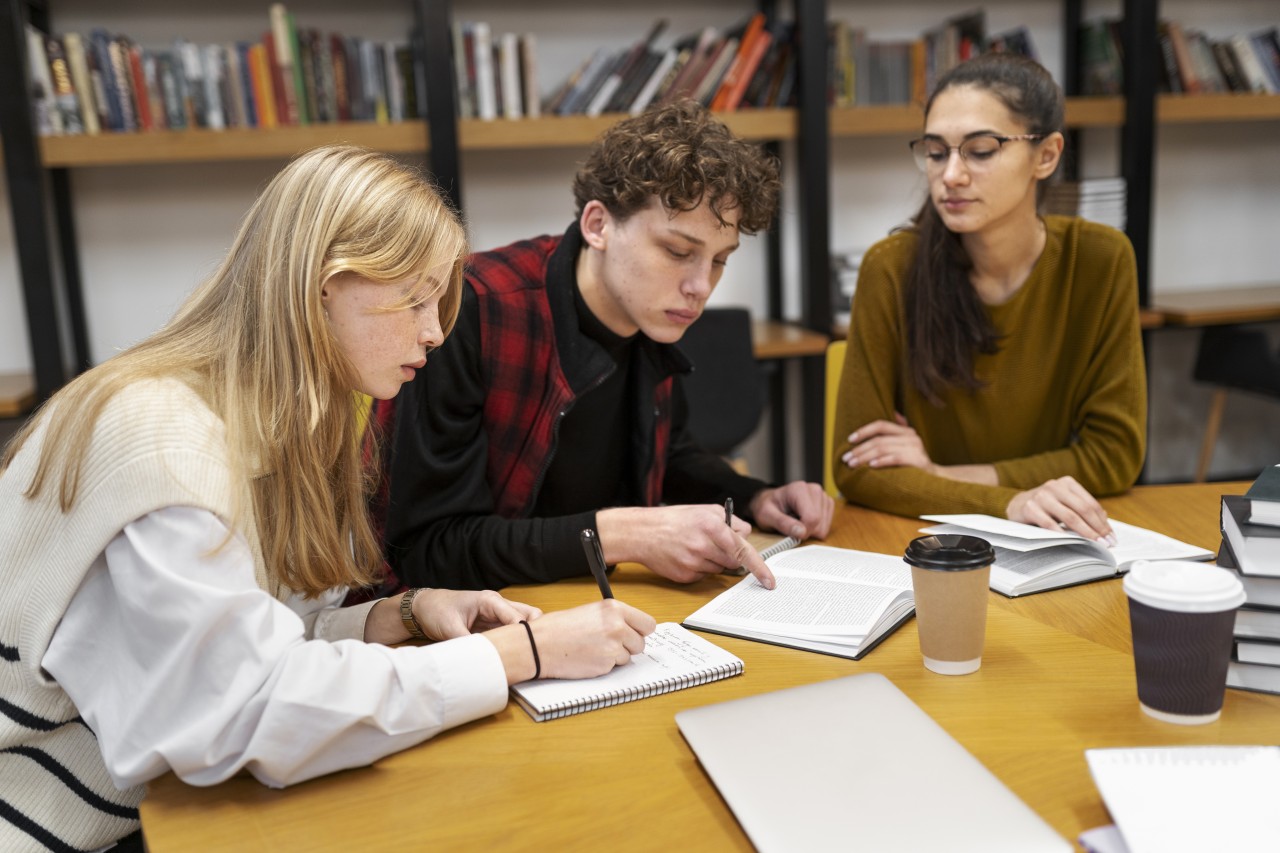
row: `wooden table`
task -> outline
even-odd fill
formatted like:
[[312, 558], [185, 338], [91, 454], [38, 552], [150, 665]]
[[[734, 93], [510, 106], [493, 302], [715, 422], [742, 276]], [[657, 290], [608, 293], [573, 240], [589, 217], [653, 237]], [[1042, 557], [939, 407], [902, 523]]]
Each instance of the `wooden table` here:
[[752, 325], [752, 334], [754, 355], [757, 360], [766, 360], [823, 355], [830, 340], [828, 336], [794, 323], [772, 320], [753, 320]]
[[[513, 703], [495, 717], [469, 724], [368, 768], [340, 773], [280, 791], [241, 776], [211, 789], [190, 788], [170, 775], [156, 781], [142, 807], [143, 826], [151, 851], [233, 849], [242, 850], [657, 849], [748, 850], [750, 844], [679, 734], [672, 716], [681, 709], [858, 672], [883, 672], [1062, 834], [1073, 841], [1083, 829], [1110, 822], [1084, 761], [1084, 748], [1174, 744], [1274, 743], [1280, 728], [1280, 697], [1229, 690], [1222, 718], [1214, 724], [1187, 728], [1159, 722], [1141, 713], [1136, 700], [1124, 597], [1118, 579], [1012, 600], [992, 594], [984, 666], [974, 675], [954, 679], [929, 673], [921, 664], [914, 620], [909, 622], [860, 662], [720, 637], [711, 638], [746, 661], [744, 676], [564, 719], [535, 724]], [[1223, 491], [1241, 492], [1246, 484], [1144, 487], [1105, 502], [1114, 516], [1216, 549], [1218, 498]], [[659, 620], [681, 620], [731, 581], [718, 577], [690, 586], [674, 586], [637, 567], [622, 566], [612, 584], [618, 596], [653, 613]], [[842, 506], [830, 543], [898, 554], [923, 523]], [[581, 579], [508, 593], [546, 608], [588, 601], [597, 595], [592, 581]]]
[[1280, 320], [1280, 284], [1233, 288], [1220, 288], [1172, 293], [1156, 296], [1150, 309], [1162, 315], [1164, 324], [1172, 326], [1199, 326], [1247, 323]]

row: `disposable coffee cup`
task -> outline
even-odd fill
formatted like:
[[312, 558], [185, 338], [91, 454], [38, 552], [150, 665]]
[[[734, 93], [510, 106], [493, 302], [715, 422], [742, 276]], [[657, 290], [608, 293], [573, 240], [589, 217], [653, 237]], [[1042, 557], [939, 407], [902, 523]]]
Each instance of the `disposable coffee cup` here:
[[941, 534], [916, 538], [907, 547], [903, 559], [911, 566], [919, 637], [924, 666], [931, 671], [944, 675], [966, 675], [980, 669], [984, 647], [990, 566], [994, 559], [994, 549], [985, 539], [967, 535]]
[[1173, 723], [1189, 725], [1208, 723], [1219, 719], [1224, 701], [1227, 670], [1232, 648], [1236, 610], [1246, 599], [1241, 581], [1229, 570], [1197, 563], [1177, 561], [1136, 562], [1122, 583], [1129, 601], [1138, 698], [1143, 711], [1154, 718]]

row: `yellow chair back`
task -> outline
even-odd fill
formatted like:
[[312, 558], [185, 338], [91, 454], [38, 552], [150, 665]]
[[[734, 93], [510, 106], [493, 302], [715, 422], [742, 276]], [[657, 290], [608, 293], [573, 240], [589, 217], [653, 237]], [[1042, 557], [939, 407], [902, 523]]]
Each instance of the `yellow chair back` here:
[[833, 479], [833, 454], [835, 443], [835, 430], [834, 426], [836, 405], [847, 344], [845, 340], [836, 340], [829, 344], [826, 351], [824, 413], [824, 460], [823, 481], [824, 487], [828, 494], [837, 499], [841, 497]]

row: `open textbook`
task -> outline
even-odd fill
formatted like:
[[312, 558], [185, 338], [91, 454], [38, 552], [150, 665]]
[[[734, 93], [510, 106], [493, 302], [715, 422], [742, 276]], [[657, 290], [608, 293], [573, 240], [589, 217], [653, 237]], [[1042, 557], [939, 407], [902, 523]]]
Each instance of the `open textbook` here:
[[927, 515], [922, 518], [943, 523], [920, 531], [932, 534], [955, 533], [981, 536], [993, 546], [996, 556], [990, 574], [990, 588], [1010, 598], [1116, 576], [1125, 572], [1138, 560], [1207, 560], [1215, 556], [1212, 552], [1152, 531], [1113, 519], [1109, 520], [1118, 544], [1112, 548], [1066, 530], [1051, 530], [982, 514]]
[[746, 577], [685, 619], [684, 626], [704, 631], [850, 658], [859, 659], [914, 612], [911, 571], [901, 558], [828, 546], [811, 545], [785, 550], [766, 559], [778, 582], [774, 590], [766, 590], [752, 577]]

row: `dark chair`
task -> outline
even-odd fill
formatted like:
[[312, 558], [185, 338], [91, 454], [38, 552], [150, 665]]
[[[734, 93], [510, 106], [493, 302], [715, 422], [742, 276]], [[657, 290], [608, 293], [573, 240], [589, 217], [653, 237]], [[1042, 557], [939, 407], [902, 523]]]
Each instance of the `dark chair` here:
[[1205, 327], [1201, 334], [1193, 375], [1196, 380], [1216, 386], [1211, 404], [1195, 476], [1195, 482], [1205, 482], [1220, 428], [1228, 390], [1235, 389], [1280, 399], [1280, 352], [1274, 350], [1264, 330], [1235, 325]]
[[689, 430], [702, 446], [711, 452], [728, 457], [755, 431], [762, 413], [765, 399], [763, 370], [754, 357], [751, 315], [746, 308], [708, 308], [686, 332], [679, 344], [695, 367], [683, 382], [689, 405]]

